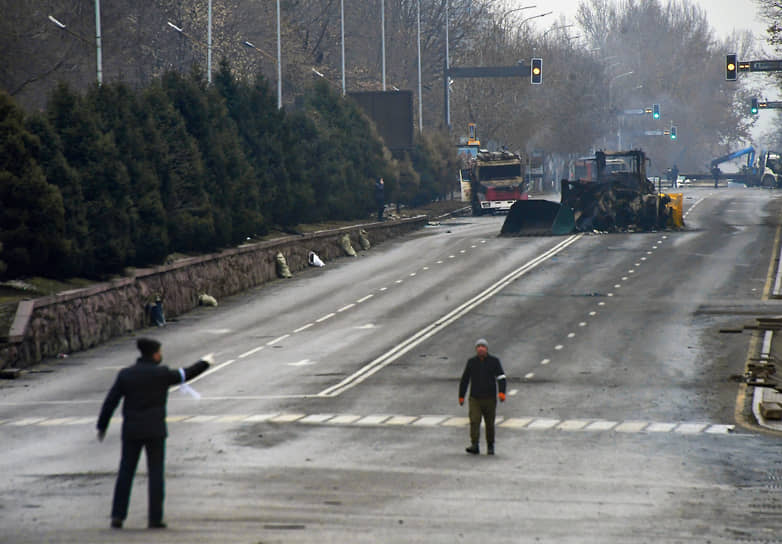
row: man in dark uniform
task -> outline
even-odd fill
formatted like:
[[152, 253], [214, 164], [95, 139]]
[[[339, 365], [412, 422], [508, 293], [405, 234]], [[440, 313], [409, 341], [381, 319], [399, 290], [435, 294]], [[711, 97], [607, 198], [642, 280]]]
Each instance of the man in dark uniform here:
[[[479, 339], [475, 344], [476, 356], [468, 360], [459, 385], [459, 404], [463, 405], [468, 383], [470, 387], [469, 410], [471, 446], [467, 447], [466, 451], [471, 454], [479, 454], [479, 434], [482, 417], [486, 427], [487, 455], [494, 455], [495, 421], [497, 399], [498, 395], [501, 402], [505, 402], [506, 378], [499, 359], [489, 354], [487, 340]], [[496, 390], [499, 383], [499, 396]]]
[[142, 447], [146, 450], [148, 471], [149, 493], [148, 528], [166, 528], [163, 517], [165, 439], [167, 435], [166, 420], [166, 405], [169, 386], [186, 382], [204, 372], [212, 361], [211, 356], [207, 356], [189, 367], [174, 370], [162, 365], [161, 345], [157, 340], [142, 338], [136, 342], [141, 354], [135, 365], [121, 369], [103, 404], [97, 425], [99, 441], [103, 440], [113, 413], [123, 396], [122, 452], [119, 471], [115, 487], [110, 527], [120, 529], [126, 517], [132, 484]]

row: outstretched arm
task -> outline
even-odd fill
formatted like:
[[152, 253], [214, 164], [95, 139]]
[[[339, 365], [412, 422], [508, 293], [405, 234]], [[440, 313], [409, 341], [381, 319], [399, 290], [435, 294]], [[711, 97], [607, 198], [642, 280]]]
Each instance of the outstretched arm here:
[[104, 437], [111, 418], [123, 395], [119, 377], [119, 375], [104, 400], [97, 424], [98, 434], [98, 439], [102, 441]]

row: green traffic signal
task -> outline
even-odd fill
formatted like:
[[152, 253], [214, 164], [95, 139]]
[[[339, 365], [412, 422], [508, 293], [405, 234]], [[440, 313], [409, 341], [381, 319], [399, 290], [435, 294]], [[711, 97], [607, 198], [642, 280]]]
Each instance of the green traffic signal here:
[[671, 126], [670, 131], [670, 137], [673, 141], [677, 140], [677, 127], [675, 126]]
[[757, 98], [752, 98], [751, 101], [751, 113], [754, 115], [758, 114], [759, 108], [759, 106]]
[[661, 114], [660, 113], [660, 108], [659, 104], [653, 104], [653, 119], [657, 120], [660, 119]]

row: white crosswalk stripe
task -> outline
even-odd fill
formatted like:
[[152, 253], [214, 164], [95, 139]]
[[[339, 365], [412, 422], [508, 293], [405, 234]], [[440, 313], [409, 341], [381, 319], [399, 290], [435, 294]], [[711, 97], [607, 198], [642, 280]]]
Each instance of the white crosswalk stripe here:
[[[168, 424], [249, 424], [269, 422], [276, 424], [297, 424], [376, 427], [393, 426], [426, 427], [465, 427], [469, 425], [469, 418], [461, 416], [439, 415], [421, 415], [417, 416], [384, 414], [373, 414], [369, 415], [318, 413], [313, 414], [293, 413], [266, 413], [262, 414], [227, 414], [171, 415], [167, 417]], [[504, 429], [540, 432], [609, 432], [629, 434], [660, 434], [669, 433], [678, 435], [729, 434], [735, 430], [734, 425], [699, 422], [658, 422], [631, 420], [625, 421], [615, 421], [588, 419], [578, 419], [562, 420], [553, 418], [507, 417], [497, 416], [496, 425]], [[0, 419], [0, 426], [27, 427], [27, 426], [50, 427], [96, 424], [97, 417], [62, 416], [52, 417], [37, 416], [14, 419]], [[117, 417], [111, 419], [113, 425], [121, 424], [121, 418]]]

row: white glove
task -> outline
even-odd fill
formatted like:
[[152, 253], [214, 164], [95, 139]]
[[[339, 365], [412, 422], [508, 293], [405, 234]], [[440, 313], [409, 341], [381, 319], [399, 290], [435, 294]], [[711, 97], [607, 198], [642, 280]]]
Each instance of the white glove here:
[[199, 360], [207, 362], [209, 365], [213, 365], [215, 361], [214, 360], [214, 353], [210, 353], [204, 356]]

